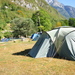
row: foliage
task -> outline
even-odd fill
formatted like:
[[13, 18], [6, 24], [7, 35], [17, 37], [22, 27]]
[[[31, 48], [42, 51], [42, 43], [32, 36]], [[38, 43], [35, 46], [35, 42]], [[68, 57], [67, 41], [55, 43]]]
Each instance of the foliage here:
[[28, 37], [26, 36], [29, 35], [35, 32], [36, 30], [35, 29], [34, 22], [29, 18], [17, 18], [11, 21], [11, 29], [13, 30], [14, 36], [18, 37], [19, 35], [24, 36]]
[[[37, 27], [39, 26], [42, 26], [44, 31], [50, 30], [52, 25], [51, 23], [49, 14], [45, 11], [43, 10], [39, 10], [41, 11], [37, 11], [37, 12], [33, 14], [32, 19]], [[41, 28], [42, 27], [40, 27], [40, 28]]]
[[44, 30], [44, 26], [40, 25], [41, 26], [38, 26], [39, 31], [43, 31]]
[[75, 18], [69, 18], [69, 26], [71, 26], [75, 27]]
[[1, 31], [0, 32], [0, 40], [3, 36], [3, 35]]
[[5, 32], [4, 35], [4, 37], [9, 38], [13, 36], [12, 32]]
[[0, 20], [0, 30], [4, 30], [6, 26], [6, 23], [2, 20]]
[[55, 27], [65, 26], [69, 26], [69, 21], [67, 20], [58, 20], [60, 21], [56, 20], [52, 20], [52, 25], [53, 23], [52, 29], [57, 28]]
[[69, 26], [69, 24], [68, 20], [59, 20], [61, 21], [57, 21], [55, 25], [55, 27], [65, 26]]
[[61, 22], [56, 22], [56, 26], [55, 24], [54, 28], [62, 26]]
[[61, 21], [60, 21], [63, 27], [64, 26], [69, 26], [69, 21], [67, 20], [63, 20]]

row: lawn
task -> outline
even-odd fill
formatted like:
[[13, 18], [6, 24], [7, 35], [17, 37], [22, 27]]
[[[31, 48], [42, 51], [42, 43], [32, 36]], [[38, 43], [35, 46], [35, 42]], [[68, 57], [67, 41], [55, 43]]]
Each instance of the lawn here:
[[27, 41], [23, 41], [25, 42], [20, 41], [16, 41], [15, 43], [11, 41], [11, 42], [0, 43], [0, 75], [75, 75], [75, 61], [71, 61], [63, 59], [51, 58], [37, 58], [37, 59], [27, 56], [27, 54], [31, 48], [32, 48], [35, 43], [34, 41], [29, 41], [31, 42]]

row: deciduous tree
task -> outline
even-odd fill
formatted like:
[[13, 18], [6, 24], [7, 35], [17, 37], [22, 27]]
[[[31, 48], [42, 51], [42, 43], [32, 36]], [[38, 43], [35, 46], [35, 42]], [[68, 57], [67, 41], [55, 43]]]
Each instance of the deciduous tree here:
[[11, 22], [11, 29], [13, 30], [14, 36], [18, 37], [18, 35], [25, 36], [26, 36], [26, 37], [34, 32], [35, 32], [35, 26], [33, 21], [29, 18], [17, 18], [12, 21]]

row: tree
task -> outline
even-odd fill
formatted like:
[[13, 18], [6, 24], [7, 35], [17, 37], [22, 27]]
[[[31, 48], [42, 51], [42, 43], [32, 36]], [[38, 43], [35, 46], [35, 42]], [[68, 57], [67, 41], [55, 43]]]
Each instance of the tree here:
[[[32, 19], [34, 22], [37, 28], [39, 29], [39, 25], [40, 26], [42, 26], [44, 31], [50, 30], [52, 26], [52, 25], [49, 14], [45, 11], [43, 9], [39, 11], [38, 11], [32, 15]], [[42, 27], [40, 27], [40, 28], [41, 28]], [[38, 29], [38, 31], [39, 31], [39, 30]]]
[[12, 32], [5, 32], [4, 35], [4, 37], [9, 38], [13, 36]]
[[52, 28], [54, 28], [52, 29], [62, 26], [62, 23], [59, 21], [57, 21], [55, 25], [54, 24]]
[[36, 30], [35, 29], [34, 22], [29, 18], [17, 18], [12, 21], [11, 22], [11, 28], [13, 31], [14, 36], [18, 37], [20, 35], [21, 36], [25, 36], [26, 37], [31, 34], [35, 32]]
[[6, 22], [5, 24], [4, 20], [0, 20], [0, 30], [4, 30], [6, 26]]
[[75, 27], [75, 18], [69, 18], [69, 26], [71, 26]]
[[69, 21], [67, 20], [62, 20], [60, 21], [62, 25], [63, 26], [69, 26]]

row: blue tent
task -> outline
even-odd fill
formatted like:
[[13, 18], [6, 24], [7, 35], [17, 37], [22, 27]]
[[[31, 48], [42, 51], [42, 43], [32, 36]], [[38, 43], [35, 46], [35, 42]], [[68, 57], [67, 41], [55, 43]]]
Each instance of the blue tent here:
[[10, 40], [8, 38], [4, 38], [0, 41], [3, 42], [8, 42]]
[[41, 35], [41, 33], [35, 33], [31, 35], [31, 39], [34, 41], [37, 41]]

